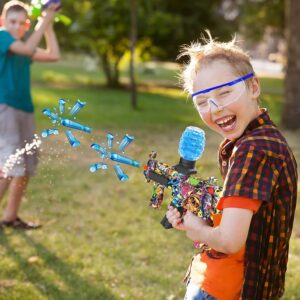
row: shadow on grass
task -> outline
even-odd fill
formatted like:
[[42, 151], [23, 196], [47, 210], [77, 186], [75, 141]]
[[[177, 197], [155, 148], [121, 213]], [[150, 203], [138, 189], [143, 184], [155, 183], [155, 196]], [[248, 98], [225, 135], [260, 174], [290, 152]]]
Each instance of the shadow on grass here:
[[[57, 300], [61, 299], [66, 300], [72, 300], [76, 299], [81, 300], [117, 300], [118, 298], [109, 291], [101, 282], [101, 278], [97, 279], [100, 280], [95, 284], [90, 283], [74, 271], [71, 265], [64, 262], [40, 243], [38, 243], [21, 231], [16, 231], [19, 236], [24, 239], [28, 246], [34, 248], [39, 258], [45, 262], [45, 266], [30, 264], [30, 266], [26, 258], [22, 257], [21, 251], [16, 250], [14, 246], [12, 246], [8, 238], [3, 234], [1, 234], [1, 245], [6, 248], [7, 252], [6, 253], [17, 263], [19, 270], [26, 274], [26, 279], [43, 295], [48, 299], [53, 299]], [[38, 270], [43, 267], [53, 272], [57, 278], [58, 276], [61, 284], [54, 283], [52, 274], [49, 278]]]

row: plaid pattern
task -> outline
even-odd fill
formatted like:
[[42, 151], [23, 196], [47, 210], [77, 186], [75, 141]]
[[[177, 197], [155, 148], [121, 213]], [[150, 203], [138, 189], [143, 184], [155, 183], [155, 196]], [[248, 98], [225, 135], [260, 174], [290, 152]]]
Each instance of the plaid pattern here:
[[264, 201], [257, 213], [253, 215], [246, 244], [245, 261], [245, 278], [240, 299], [247, 300], [278, 299], [283, 295], [288, 256], [289, 242], [292, 230], [297, 197], [297, 166], [293, 155], [286, 141], [270, 119], [266, 110], [263, 110], [261, 115], [250, 123], [242, 136], [236, 141], [225, 140], [220, 146], [219, 153], [219, 161], [222, 175], [224, 179], [224, 185], [223, 196], [241, 196]]

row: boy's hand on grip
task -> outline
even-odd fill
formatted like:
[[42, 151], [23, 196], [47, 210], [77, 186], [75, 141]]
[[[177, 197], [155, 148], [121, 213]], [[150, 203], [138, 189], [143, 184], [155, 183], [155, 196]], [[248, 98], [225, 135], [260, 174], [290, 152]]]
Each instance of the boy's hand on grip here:
[[185, 226], [181, 217], [181, 215], [179, 211], [175, 208], [173, 206], [169, 205], [168, 208], [168, 212], [167, 210], [166, 216], [169, 222], [172, 224], [173, 228], [184, 231], [185, 229], [186, 231]]

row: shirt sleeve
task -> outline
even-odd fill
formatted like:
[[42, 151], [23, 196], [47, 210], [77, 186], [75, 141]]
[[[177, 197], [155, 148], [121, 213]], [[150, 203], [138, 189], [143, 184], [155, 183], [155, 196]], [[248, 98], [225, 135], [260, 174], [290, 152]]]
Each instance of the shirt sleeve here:
[[244, 197], [222, 197], [219, 201], [217, 205], [217, 209], [222, 210], [225, 208], [241, 208], [250, 210], [254, 213], [256, 213], [260, 207], [262, 203], [262, 202], [256, 199], [252, 199]]
[[268, 156], [267, 153], [260, 149], [258, 150], [252, 145], [248, 143], [239, 147], [235, 150], [231, 157], [228, 171], [224, 183], [222, 196], [226, 197], [229, 196], [236, 196], [249, 198], [267, 202], [271, 200], [271, 196], [274, 188], [277, 183], [279, 174], [278, 166], [280, 165], [274, 161], [273, 157]]
[[12, 43], [16, 41], [17, 40], [13, 37], [12, 37], [10, 33], [4, 30], [0, 30], [0, 42], [1, 40], [0, 47], [0, 52], [1, 56], [5, 54], [8, 50]]

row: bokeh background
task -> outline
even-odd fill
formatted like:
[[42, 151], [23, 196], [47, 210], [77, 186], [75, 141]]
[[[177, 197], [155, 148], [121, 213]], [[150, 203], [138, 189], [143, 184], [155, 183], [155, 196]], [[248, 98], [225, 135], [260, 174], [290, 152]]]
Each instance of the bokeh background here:
[[[58, 21], [55, 26], [62, 50], [62, 60], [52, 64], [32, 64], [32, 88], [38, 133], [52, 125], [41, 112], [46, 107], [54, 110], [60, 98], [68, 100], [71, 106], [78, 99], [88, 102], [78, 115], [78, 121], [93, 128], [92, 134], [74, 133], [81, 142], [81, 147], [72, 148], [63, 133], [43, 139], [38, 174], [31, 182], [22, 207], [22, 216], [26, 219], [37, 220], [43, 224], [42, 230], [27, 232], [6, 230], [0, 234], [0, 299], [37, 300], [45, 299], [78, 300], [110, 299], [165, 300], [182, 299], [185, 288], [182, 280], [191, 257], [197, 251], [182, 232], [164, 230], [159, 223], [167, 208], [168, 196], [162, 209], [156, 212], [148, 207], [152, 187], [143, 179], [143, 169], [123, 168], [130, 178], [127, 182], [119, 182], [112, 169], [90, 173], [89, 165], [100, 160], [97, 153], [90, 149], [91, 142], [106, 143], [106, 132], [114, 133], [118, 141], [127, 133], [135, 136], [135, 141], [125, 150], [127, 155], [145, 164], [151, 150], [157, 151], [159, 159], [172, 165], [178, 162], [178, 141], [183, 130], [190, 125], [202, 127], [206, 132], [207, 141], [204, 155], [197, 163], [198, 174], [203, 178], [214, 175], [222, 183], [217, 164], [217, 151], [221, 138], [205, 127], [192, 105], [191, 100], [181, 89], [178, 78], [182, 61], [176, 59], [182, 45], [198, 40], [207, 28], [218, 41], [227, 41], [236, 35], [244, 49], [249, 52], [262, 85], [261, 106], [267, 107], [272, 118], [284, 133], [298, 161], [300, 157], [300, 30], [300, 0], [221, 0], [199, 1], [164, 0], [123, 0], [83, 1], [63, 0], [61, 13], [73, 21], [68, 26]], [[300, 299], [300, 209], [297, 208], [287, 271], [285, 300]], [[0, 1], [1, 8], [6, 1]]]

